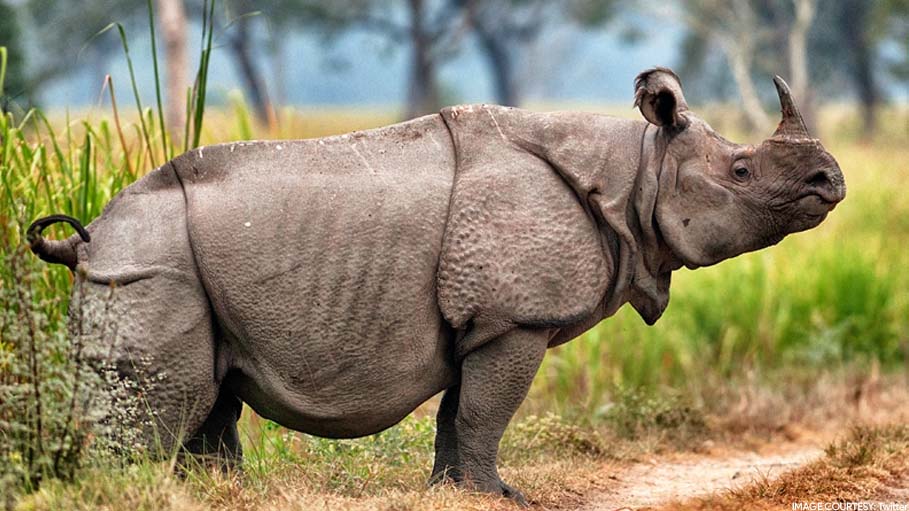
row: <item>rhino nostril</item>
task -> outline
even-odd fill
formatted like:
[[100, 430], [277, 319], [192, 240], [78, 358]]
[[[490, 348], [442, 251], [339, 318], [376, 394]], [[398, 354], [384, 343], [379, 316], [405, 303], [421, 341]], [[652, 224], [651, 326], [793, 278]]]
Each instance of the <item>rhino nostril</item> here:
[[818, 188], [832, 185], [831, 182], [825, 170], [816, 172], [806, 181], [808, 185]]

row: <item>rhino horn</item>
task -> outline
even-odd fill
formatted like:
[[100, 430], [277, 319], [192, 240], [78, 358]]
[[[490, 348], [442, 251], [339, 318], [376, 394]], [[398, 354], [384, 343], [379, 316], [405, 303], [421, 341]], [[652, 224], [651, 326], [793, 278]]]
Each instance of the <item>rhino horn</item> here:
[[773, 81], [779, 96], [781, 107], [782, 118], [776, 130], [773, 135], [774, 137], [797, 138], [810, 138], [806, 125], [792, 97], [791, 91], [787, 83], [779, 76], [775, 76]]

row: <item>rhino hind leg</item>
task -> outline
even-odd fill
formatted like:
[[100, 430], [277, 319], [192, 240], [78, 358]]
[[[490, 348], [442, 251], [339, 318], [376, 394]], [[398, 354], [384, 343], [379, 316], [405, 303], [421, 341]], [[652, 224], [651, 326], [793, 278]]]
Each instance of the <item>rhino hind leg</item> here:
[[108, 368], [116, 378], [105, 377], [109, 382], [110, 404], [104, 419], [111, 436], [128, 451], [143, 450], [153, 457], [168, 457], [178, 452], [182, 442], [202, 425], [215, 405], [220, 386], [215, 371], [215, 346], [213, 322], [207, 298], [201, 285], [194, 276], [172, 272], [152, 273], [141, 279], [116, 286], [93, 280], [90, 271], [88, 277], [80, 277], [75, 286], [71, 312], [71, 322], [87, 344], [84, 355], [93, 366]]
[[457, 417], [460, 389], [460, 385], [455, 385], [444, 392], [437, 414], [436, 420], [437, 426], [435, 442], [435, 459], [432, 473], [429, 480], [430, 485], [449, 481], [460, 482], [463, 478], [459, 468], [459, 458], [457, 444], [457, 438], [455, 422]]
[[242, 401], [223, 385], [210, 413], [202, 424], [187, 440], [184, 444], [184, 452], [195, 457], [206, 464], [216, 466], [224, 470], [231, 470], [239, 467], [242, 460], [242, 450], [237, 425], [242, 409]]
[[461, 382], [454, 425], [457, 442], [458, 471], [463, 479], [458, 483], [468, 489], [498, 494], [512, 499], [522, 505], [527, 505], [522, 493], [501, 481], [496, 465], [499, 443], [506, 427], [526, 395], [534, 376], [540, 365], [548, 343], [547, 331], [516, 329], [490, 341], [466, 356], [462, 364]]

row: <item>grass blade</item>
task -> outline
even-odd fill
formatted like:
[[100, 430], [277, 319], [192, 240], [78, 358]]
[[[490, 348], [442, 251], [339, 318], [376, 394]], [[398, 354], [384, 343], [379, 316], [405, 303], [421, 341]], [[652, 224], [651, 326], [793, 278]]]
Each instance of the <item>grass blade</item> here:
[[193, 87], [188, 87], [186, 95], [185, 118], [183, 140], [183, 152], [187, 152], [188, 148], [190, 133], [190, 127], [191, 125], [190, 120], [193, 114]]
[[120, 36], [122, 45], [125, 53], [133, 91], [138, 112], [143, 139], [144, 139], [150, 162], [153, 167], [157, 167], [156, 161], [154, 157], [149, 132], [144, 119], [143, 110], [137, 84], [135, 77], [134, 68], [130, 54], [128, 44], [124, 27], [119, 23], [115, 23]]
[[4, 93], [4, 87], [6, 71], [7, 70], [8, 52], [7, 47], [3, 46], [0, 46], [0, 97], [2, 97]]
[[155, 86], [158, 114], [160, 128], [162, 141], [163, 158], [168, 161], [171, 156], [168, 150], [168, 139], [163, 110], [157, 50], [152, 0], [147, 0], [147, 4], [149, 25], [149, 30], [151, 41], [152, 60], [155, 80]]
[[194, 102], [193, 121], [193, 142], [191, 148], [195, 148], [199, 146], [204, 115], [208, 73], [211, 51], [212, 51], [213, 19], [215, 0], [211, 0], [207, 5], [208, 9], [207, 13], [204, 13], [203, 26], [203, 35], [205, 38], [204, 48], [201, 55], [199, 69], [196, 80], [196, 97]]
[[115, 96], [114, 86], [111, 76], [108, 74], [105, 79], [109, 88], [110, 97], [114, 120], [124, 157], [126, 168], [130, 176], [134, 179], [136, 175], [131, 165], [128, 148], [121, 124]]

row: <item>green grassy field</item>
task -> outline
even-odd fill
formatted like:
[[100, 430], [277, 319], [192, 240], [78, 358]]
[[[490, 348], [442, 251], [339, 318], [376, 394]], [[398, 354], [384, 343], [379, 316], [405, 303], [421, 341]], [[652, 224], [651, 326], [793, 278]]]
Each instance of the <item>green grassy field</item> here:
[[[789, 237], [777, 246], [697, 271], [683, 270], [674, 275], [670, 307], [657, 325], [648, 328], [629, 307], [576, 340], [550, 352], [503, 446], [503, 463], [524, 468], [508, 475], [546, 502], [558, 502], [577, 486], [561, 476], [596, 459], [622, 456], [623, 449], [645, 437], [684, 448], [738, 420], [739, 428], [771, 428], [823, 405], [826, 398], [818, 383], [860, 380], [870, 373], [904, 374], [909, 358], [909, 199], [904, 187], [909, 174], [909, 139], [903, 118], [895, 117], [875, 140], [859, 142], [849, 110], [834, 107], [824, 112], [821, 136], [844, 170], [849, 191], [847, 198], [818, 229]], [[419, 492], [432, 461], [432, 404], [378, 437], [353, 441], [328, 441], [291, 433], [246, 411], [242, 425], [247, 458], [243, 483], [200, 470], [191, 471], [186, 482], [172, 477], [170, 465], [145, 461], [125, 466], [71, 447], [78, 441], [91, 442], [91, 431], [59, 441], [60, 432], [84, 427], [67, 406], [74, 391], [73, 339], [65, 333], [65, 313], [72, 279], [67, 269], [44, 264], [27, 253], [22, 231], [34, 217], [63, 212], [89, 223], [115, 193], [177, 151], [164, 139], [151, 109], [144, 115], [146, 136], [136, 117], [117, 121], [105, 110], [47, 117], [39, 111], [0, 117], [0, 259], [0, 448], [7, 499], [38, 490], [19, 504], [27, 508], [86, 507], [133, 508], [255, 507], [288, 491], [330, 508], [354, 499], [389, 499], [403, 507], [444, 507], [457, 495], [438, 490]], [[307, 138], [387, 124], [395, 119], [393, 111], [285, 110], [271, 129], [252, 122], [241, 100], [224, 109], [209, 110], [201, 136], [202, 143], [255, 138]], [[70, 471], [60, 471], [54, 452], [77, 452]], [[707, 119], [719, 126], [732, 123], [720, 110], [707, 109]], [[731, 421], [728, 409], [745, 399], [748, 408]], [[70, 234], [57, 226], [47, 234], [58, 238]]]

